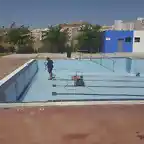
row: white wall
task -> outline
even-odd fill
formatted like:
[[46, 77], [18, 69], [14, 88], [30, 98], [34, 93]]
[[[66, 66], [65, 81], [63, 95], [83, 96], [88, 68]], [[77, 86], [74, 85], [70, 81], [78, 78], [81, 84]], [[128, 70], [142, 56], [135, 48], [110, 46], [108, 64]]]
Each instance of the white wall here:
[[122, 30], [123, 26], [123, 21], [121, 20], [115, 20], [114, 23], [114, 29], [117, 30]]
[[[133, 52], [144, 52], [144, 31], [134, 31], [133, 42]], [[140, 42], [135, 42], [135, 37], [140, 37]]]
[[30, 60], [30, 61], [26, 63], [22, 66], [17, 69], [12, 73], [3, 79], [1, 80], [0, 85], [0, 102], [16, 102], [23, 93], [26, 88], [30, 83], [31, 82], [33, 77], [34, 77], [38, 70], [38, 64], [36, 60]]

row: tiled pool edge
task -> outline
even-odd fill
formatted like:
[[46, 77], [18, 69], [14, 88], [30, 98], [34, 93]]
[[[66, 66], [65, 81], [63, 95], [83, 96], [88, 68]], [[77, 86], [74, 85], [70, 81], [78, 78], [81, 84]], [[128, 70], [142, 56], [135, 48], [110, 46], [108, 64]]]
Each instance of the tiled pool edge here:
[[0, 81], [0, 103], [3, 102], [15, 102], [19, 99], [31, 82], [36, 73], [37, 73], [38, 69], [38, 65], [37, 60], [33, 59], [32, 59], [31, 60], [27, 62], [18, 68], [10, 74], [4, 78]]

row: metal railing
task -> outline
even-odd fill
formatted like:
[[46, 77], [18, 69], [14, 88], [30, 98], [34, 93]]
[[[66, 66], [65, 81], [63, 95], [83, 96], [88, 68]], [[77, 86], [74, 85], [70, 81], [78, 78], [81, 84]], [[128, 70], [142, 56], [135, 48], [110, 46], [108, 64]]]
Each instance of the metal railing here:
[[101, 53], [102, 59], [105, 58], [111, 60], [112, 62], [113, 67], [112, 68], [113, 72], [115, 72], [115, 66], [116, 60], [115, 60], [112, 58], [108, 56], [106, 56], [106, 55]]
[[[99, 58], [98, 56], [93, 58], [92, 53], [90, 55], [90, 60], [98, 64], [99, 64], [105, 68], [113, 72], [115, 72], [115, 66], [116, 60], [114, 60], [114, 59], [110, 57], [105, 55], [106, 54], [100, 53], [100, 54]], [[103, 61], [107, 59], [110, 60], [112, 63], [112, 68], [108, 68], [110, 67], [104, 65], [103, 63], [105, 63]], [[94, 61], [92, 60], [98, 58], [100, 59], [100, 62]]]
[[[91, 60], [93, 62], [99, 64], [103, 67], [113, 72], [115, 72], [115, 67], [116, 59], [115, 61], [112, 57], [105, 55], [107, 54], [102, 53], [98, 53], [101, 54], [97, 56], [93, 56], [93, 53], [89, 53], [89, 54], [90, 55], [86, 54], [88, 56], [84, 56], [84, 52], [87, 52], [87, 50], [83, 50], [85, 51], [76, 51], [78, 52], [77, 55], [78, 56], [77, 59], [81, 60], [85, 58], [87, 58]], [[106, 59], [110, 60], [112, 63], [112, 68], [109, 67], [104, 65], [104, 60], [106, 60]], [[96, 59], [100, 59], [100, 62], [96, 61]], [[94, 58], [95, 61], [93, 61]]]
[[79, 61], [80, 60], [84, 58], [84, 53], [88, 52], [88, 50], [79, 50], [81, 51], [77, 51]]

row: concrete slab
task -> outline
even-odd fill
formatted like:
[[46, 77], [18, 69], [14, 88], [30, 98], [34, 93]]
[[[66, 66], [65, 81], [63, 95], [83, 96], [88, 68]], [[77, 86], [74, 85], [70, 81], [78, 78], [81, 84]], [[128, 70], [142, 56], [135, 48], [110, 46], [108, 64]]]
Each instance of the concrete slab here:
[[29, 60], [31, 59], [29, 58], [13, 58], [4, 57], [0, 58], [0, 79], [4, 78], [6, 76], [16, 69]]
[[8, 143], [15, 144], [46, 144], [50, 143], [55, 144], [97, 144], [95, 143], [102, 144], [143, 144], [144, 140], [144, 105], [98, 105], [96, 106], [71, 106], [59, 107], [61, 106], [55, 107], [42, 107], [24, 108], [26, 107], [7, 109], [0, 109], [0, 113], [1, 117], [0, 122], [0, 140], [2, 144], [10, 144]]

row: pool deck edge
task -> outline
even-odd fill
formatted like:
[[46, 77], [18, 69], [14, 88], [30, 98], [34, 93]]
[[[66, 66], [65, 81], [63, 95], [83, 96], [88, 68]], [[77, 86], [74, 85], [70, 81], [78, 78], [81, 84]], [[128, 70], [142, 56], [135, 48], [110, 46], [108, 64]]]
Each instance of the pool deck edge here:
[[134, 101], [96, 101], [82, 102], [84, 101], [78, 102], [37, 102], [21, 103], [2, 103], [0, 104], [0, 108], [7, 108], [22, 107], [32, 107], [47, 106], [82, 106], [97, 105], [137, 105], [144, 104], [144, 101], [132, 100]]
[[0, 80], [0, 86], [1, 86], [9, 80], [19, 72], [25, 67], [29, 64], [33, 62], [35, 60], [33, 59], [32, 59], [28, 61], [16, 69], [6, 76]]

